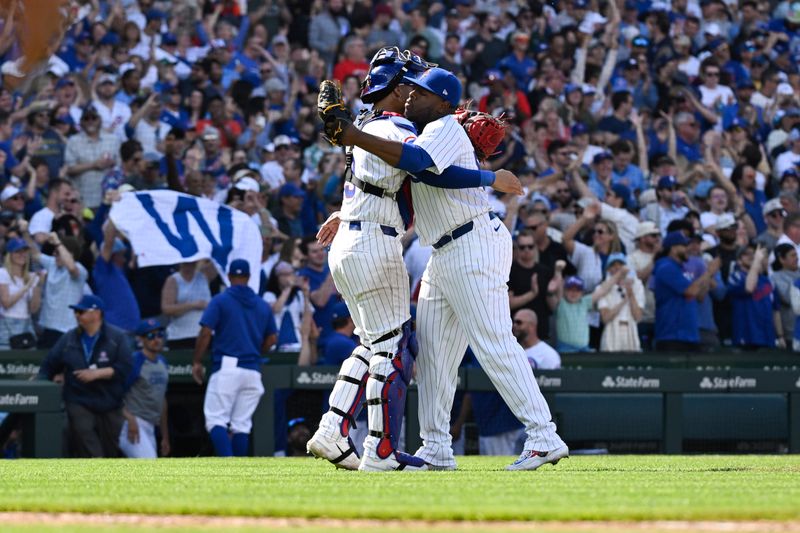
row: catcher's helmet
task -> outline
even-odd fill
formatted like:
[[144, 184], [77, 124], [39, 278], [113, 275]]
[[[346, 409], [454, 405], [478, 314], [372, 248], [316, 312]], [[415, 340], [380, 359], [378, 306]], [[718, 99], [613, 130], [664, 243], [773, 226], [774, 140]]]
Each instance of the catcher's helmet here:
[[377, 52], [370, 63], [370, 70], [362, 83], [361, 100], [366, 103], [373, 103], [381, 99], [396, 87], [406, 75], [412, 75], [416, 72], [421, 72], [436, 65], [423, 60], [418, 56], [406, 50], [401, 52], [397, 47], [384, 47]]

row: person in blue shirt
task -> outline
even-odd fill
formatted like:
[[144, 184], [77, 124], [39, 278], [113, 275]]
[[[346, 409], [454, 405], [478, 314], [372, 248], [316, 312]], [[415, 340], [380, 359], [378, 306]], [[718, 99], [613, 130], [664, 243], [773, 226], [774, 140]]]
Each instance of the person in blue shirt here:
[[327, 263], [327, 252], [316, 240], [314, 236], [305, 238], [301, 243], [300, 249], [307, 258], [306, 266], [298, 271], [297, 275], [308, 278], [310, 289], [310, 299], [314, 307], [314, 321], [320, 329], [319, 350], [324, 354], [325, 344], [332, 333], [331, 318], [334, 305], [342, 300], [336, 288]]
[[196, 384], [202, 385], [205, 372], [203, 357], [211, 344], [212, 350], [212, 366], [204, 403], [206, 427], [218, 456], [247, 456], [249, 448], [249, 436], [252, 425], [252, 416], [264, 391], [261, 378], [262, 353], [266, 352], [274, 345], [277, 338], [277, 329], [271, 309], [248, 285], [250, 274], [249, 262], [242, 259], [235, 259], [230, 264], [228, 273], [230, 287], [210, 300], [200, 320], [201, 329], [196, 342], [193, 359], [192, 374]]
[[763, 214], [763, 208], [767, 201], [764, 191], [756, 189], [756, 170], [752, 166], [743, 163], [736, 166], [733, 170], [730, 177], [730, 181], [736, 188], [739, 196], [743, 199], [745, 210], [752, 220], [756, 228], [756, 234], [760, 234], [765, 231], [767, 227]]
[[324, 365], [336, 366], [338, 367], [351, 355], [358, 344], [353, 338], [355, 327], [349, 311], [344, 302], [339, 302], [333, 306], [331, 314], [331, 326], [333, 331], [330, 335], [325, 347], [320, 363]]
[[765, 248], [749, 244], [737, 250], [737, 260], [729, 275], [727, 287], [732, 302], [733, 344], [751, 349], [776, 347], [775, 320], [779, 320], [779, 305], [772, 284], [767, 275], [767, 258], [770, 252]]
[[655, 337], [656, 349], [662, 351], [696, 351], [700, 342], [699, 331], [698, 300], [703, 298], [709, 290], [710, 281], [719, 269], [720, 263], [718, 258], [711, 261], [704, 273], [694, 280], [684, 270], [684, 265], [688, 259], [688, 239], [681, 231], [674, 231], [667, 234], [662, 243], [664, 255], [656, 262], [653, 272], [653, 283], [656, 302], [655, 319]]
[[108, 303], [106, 307], [105, 318], [108, 323], [130, 333], [138, 327], [140, 320], [140, 309], [134, 293], [125, 273], [127, 247], [117, 236], [118, 232], [110, 218], [103, 229], [103, 242], [92, 272], [93, 283], [96, 294]]

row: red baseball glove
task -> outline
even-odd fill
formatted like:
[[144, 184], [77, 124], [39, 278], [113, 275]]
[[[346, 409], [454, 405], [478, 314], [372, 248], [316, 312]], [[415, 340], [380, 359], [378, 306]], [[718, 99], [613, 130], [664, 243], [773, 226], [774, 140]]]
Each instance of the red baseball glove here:
[[498, 146], [503, 141], [505, 134], [506, 124], [502, 119], [502, 115], [499, 119], [483, 112], [469, 110], [462, 108], [456, 111], [455, 116], [456, 120], [462, 125], [471, 141], [478, 157], [482, 161], [495, 154]]

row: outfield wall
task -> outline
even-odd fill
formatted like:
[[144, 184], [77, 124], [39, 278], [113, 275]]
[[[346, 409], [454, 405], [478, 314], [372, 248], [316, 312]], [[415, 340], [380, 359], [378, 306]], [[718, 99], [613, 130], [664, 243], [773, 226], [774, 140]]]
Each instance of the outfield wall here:
[[[537, 381], [547, 397], [563, 438], [574, 447], [603, 447], [615, 451], [657, 452], [661, 453], [755, 451], [800, 453], [800, 356], [778, 351], [753, 353], [675, 354], [583, 354], [563, 357], [564, 370], [537, 372]], [[17, 412], [17, 427], [22, 424], [25, 456], [58, 456], [63, 418], [58, 401], [58, 387], [52, 384], [27, 382], [35, 374], [44, 352], [5, 352], [0, 357], [0, 411]], [[338, 367], [297, 367], [287, 363], [296, 360], [296, 354], [274, 354], [262, 367], [266, 391], [254, 419], [253, 450], [256, 455], [272, 455], [275, 449], [276, 420], [286, 420], [274, 407], [282, 394], [292, 390], [301, 398], [310, 395], [313, 410], [322, 415], [321, 400], [335, 383]], [[180, 455], [202, 455], [210, 452], [203, 425], [202, 408], [203, 389], [191, 381], [191, 352], [183, 351], [169, 353], [171, 381], [169, 394], [173, 449]], [[480, 369], [463, 369], [458, 377], [460, 391], [494, 391], [490, 382]], [[419, 444], [415, 388], [410, 388], [406, 448], [413, 449]], [[0, 443], [4, 440], [11, 424], [0, 425]]]

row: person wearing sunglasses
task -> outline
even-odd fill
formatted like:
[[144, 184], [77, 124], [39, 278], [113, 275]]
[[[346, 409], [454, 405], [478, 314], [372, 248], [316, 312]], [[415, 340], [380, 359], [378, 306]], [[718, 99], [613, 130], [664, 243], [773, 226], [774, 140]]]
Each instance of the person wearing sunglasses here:
[[159, 425], [161, 437], [160, 446], [161, 456], [168, 455], [170, 450], [167, 416], [167, 403], [165, 398], [168, 382], [168, 364], [161, 352], [165, 346], [166, 328], [156, 319], [142, 320], [135, 332], [142, 349], [133, 354], [133, 368], [126, 381], [123, 412], [125, 420], [119, 435], [119, 447], [127, 458], [158, 458], [155, 427]]
[[56, 375], [63, 374], [63, 397], [68, 423], [70, 449], [68, 454], [72, 457], [120, 457], [119, 436], [124, 420], [122, 412], [124, 385], [133, 367], [129, 340], [125, 333], [105, 322], [105, 303], [99, 296], [86, 295], [76, 304], [68, 306], [73, 310], [78, 326], [65, 333], [47, 355], [38, 372], [38, 379], [53, 380]]

